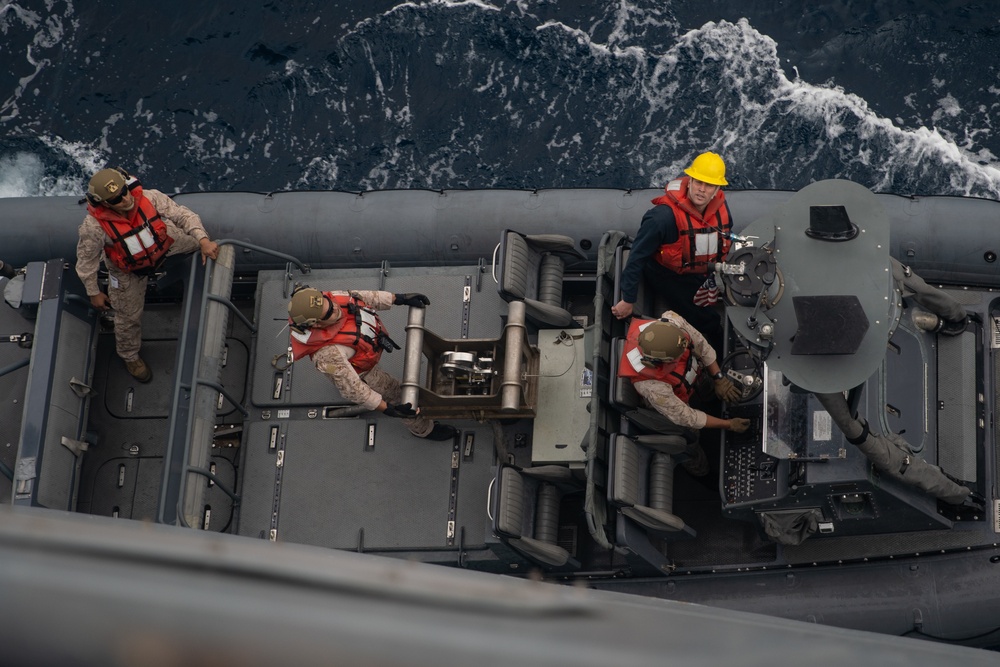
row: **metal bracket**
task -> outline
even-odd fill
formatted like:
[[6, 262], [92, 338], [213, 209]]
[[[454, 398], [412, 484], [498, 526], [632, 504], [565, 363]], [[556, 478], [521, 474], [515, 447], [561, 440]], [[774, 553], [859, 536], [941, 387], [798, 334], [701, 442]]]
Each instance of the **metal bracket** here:
[[91, 397], [96, 395], [96, 391], [92, 387], [74, 376], [69, 381], [70, 386], [73, 391], [78, 397], [83, 398]]
[[89, 449], [89, 444], [84, 441], [72, 439], [64, 435], [59, 442], [66, 447], [77, 457], [79, 457]]
[[8, 335], [0, 337], [0, 342], [5, 342], [16, 343], [18, 346], [26, 349], [31, 348], [34, 337], [32, 333], [23, 333], [21, 334]]
[[26, 457], [17, 461], [14, 477], [15, 485], [14, 493], [16, 498], [27, 498], [31, 496], [33, 489], [33, 482], [37, 475], [36, 470], [36, 457]]
[[447, 546], [455, 546], [458, 485], [461, 457], [461, 446], [456, 438], [453, 446], [451, 460], [451, 473], [449, 503], [449, 507], [446, 528], [446, 542]]
[[[277, 538], [279, 513], [280, 511], [280, 497], [284, 466], [284, 458], [286, 441], [284, 434], [279, 434], [277, 441], [277, 446], [275, 464], [275, 474], [271, 517], [269, 535], [269, 540], [274, 542]], [[280, 427], [276, 430], [272, 426], [272, 438], [276, 433], [280, 433]]]
[[462, 317], [461, 338], [466, 340], [469, 336], [469, 326], [471, 310], [471, 276], [466, 275], [463, 287], [463, 302]]
[[383, 260], [380, 269], [379, 273], [380, 277], [379, 290], [382, 291], [385, 289], [386, 278], [389, 276], [390, 270], [390, 265], [387, 260]]
[[472, 459], [474, 451], [475, 431], [470, 431], [465, 434], [464, 441], [464, 446], [462, 454], [463, 460], [468, 461]]

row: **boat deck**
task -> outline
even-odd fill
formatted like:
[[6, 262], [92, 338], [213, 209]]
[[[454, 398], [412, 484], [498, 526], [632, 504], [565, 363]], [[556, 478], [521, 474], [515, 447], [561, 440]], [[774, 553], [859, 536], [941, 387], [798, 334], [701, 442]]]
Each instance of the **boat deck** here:
[[[6, 337], [32, 333], [33, 341], [0, 345], [4, 400], [0, 423], [9, 438], [0, 444], [0, 488], [4, 501], [138, 520], [163, 521], [165, 516], [207, 530], [496, 571], [536, 566], [513, 553], [497, 535], [493, 513], [499, 468], [509, 464], [523, 470], [554, 465], [568, 470], [559, 511], [558, 545], [570, 554], [571, 566], [552, 570], [553, 577], [584, 576], [614, 587], [622, 574], [657, 575], [657, 562], [668, 563], [671, 571], [759, 568], [957, 549], [993, 543], [993, 526], [986, 516], [945, 515], [928, 499], [894, 532], [842, 534], [791, 545], [774, 544], [753, 520], [764, 505], [728, 499], [725, 483], [742, 442], [706, 429], [699, 438], [712, 466], [709, 475], [697, 479], [678, 466], [673, 477], [673, 512], [692, 528], [690, 536], [648, 534], [638, 547], [621, 528], [624, 519], [606, 506], [609, 444], [616, 437], [636, 438], [644, 431], [626, 410], [612, 401], [608, 369], [613, 341], [624, 334], [623, 324], [595, 311], [594, 291], [603, 292], [602, 306], [615, 297], [613, 276], [566, 275], [566, 302], [577, 321], [571, 328], [525, 328], [529, 343], [542, 351], [538, 405], [557, 403], [531, 417], [445, 419], [461, 431], [455, 442], [429, 442], [410, 436], [398, 420], [353, 409], [307, 360], [287, 368], [285, 305], [293, 283], [300, 281], [321, 289], [380, 289], [429, 295], [424, 330], [451, 341], [496, 340], [511, 314], [485, 263], [461, 267], [263, 271], [238, 285], [228, 307], [207, 298], [203, 316], [192, 316], [186, 303], [213, 289], [212, 279], [187, 278], [152, 293], [144, 318], [143, 355], [155, 375], [147, 386], [133, 381], [115, 354], [110, 319], [97, 317], [65, 284], [49, 288], [54, 296], [28, 309], [35, 320], [12, 308], [0, 309], [0, 324]], [[902, 354], [920, 354], [961, 373], [928, 373], [938, 382], [927, 390], [954, 397], [925, 417], [927, 447], [921, 454], [988, 495], [995, 459], [991, 447], [981, 447], [975, 399], [969, 405], [969, 379], [981, 371], [987, 341], [979, 324], [957, 338], [937, 337], [927, 349], [906, 342], [920, 335], [905, 321], [895, 336]], [[992, 323], [993, 293], [964, 289], [953, 291], [979, 319]], [[382, 313], [389, 332], [402, 344], [409, 328], [407, 308], [398, 307]], [[895, 410], [879, 417], [888, 428], [913, 431], [913, 409], [897, 401]], [[194, 380], [181, 380], [192, 347], [203, 356], [190, 364], [217, 369], [218, 384], [198, 370]], [[591, 483], [607, 516], [595, 536], [586, 494]], [[399, 379], [406, 374], [405, 349], [383, 356], [382, 367]], [[888, 399], [868, 391], [861, 404], [874, 414]], [[52, 378], [48, 399], [37, 397], [43, 372]], [[177, 400], [188, 401], [189, 425], [178, 421]], [[198, 418], [211, 424], [207, 439], [197, 442]], [[219, 338], [215, 362], [205, 332]], [[887, 372], [908, 382], [904, 364]], [[597, 443], [597, 455], [587, 458], [589, 438]], [[901, 493], [882, 479], [879, 492]], [[22, 455], [10, 434], [22, 433]], [[753, 414], [759, 403], [733, 408]], [[430, 375], [422, 357], [420, 377]], [[938, 517], [927, 525], [921, 512]], [[210, 398], [206, 417], [202, 389]], [[46, 264], [50, 274], [62, 264]]]

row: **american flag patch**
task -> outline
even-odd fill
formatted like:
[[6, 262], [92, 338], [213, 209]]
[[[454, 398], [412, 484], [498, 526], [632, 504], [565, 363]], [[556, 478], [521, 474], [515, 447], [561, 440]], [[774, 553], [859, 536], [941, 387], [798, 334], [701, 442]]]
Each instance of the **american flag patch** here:
[[706, 280], [698, 289], [694, 295], [693, 300], [694, 304], [701, 307], [710, 306], [716, 304], [719, 298], [719, 289], [716, 282], [714, 274], [710, 274]]

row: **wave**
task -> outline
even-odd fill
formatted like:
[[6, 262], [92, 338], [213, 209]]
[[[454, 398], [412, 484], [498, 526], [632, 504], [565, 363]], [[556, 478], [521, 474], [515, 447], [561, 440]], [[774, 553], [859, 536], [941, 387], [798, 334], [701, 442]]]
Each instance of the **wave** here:
[[[246, 189], [336, 189], [502, 187], [657, 187], [680, 172], [699, 151], [714, 150], [726, 158], [733, 187], [795, 189], [825, 178], [848, 178], [877, 191], [968, 195], [1000, 198], [1000, 173], [995, 156], [976, 142], [962, 139], [982, 132], [955, 127], [969, 117], [942, 81], [934, 126], [905, 126], [876, 114], [866, 100], [830, 82], [818, 84], [787, 76], [777, 56], [778, 41], [757, 31], [747, 19], [711, 22], [684, 32], [669, 2], [586, 3], [575, 13], [551, 3], [436, 0], [399, 3], [350, 24], [311, 8], [294, 17], [299, 28], [248, 45], [218, 30], [222, 17], [200, 21], [165, 43], [178, 43], [176, 54], [163, 54], [175, 64], [166, 84], [81, 114], [70, 124], [54, 123], [52, 110], [33, 99], [32, 88], [68, 75], [66, 61], [92, 73], [93, 66], [77, 45], [87, 42], [70, 2], [59, 4], [53, 20], [9, 4], [0, 9], [0, 31], [14, 39], [1, 52], [20, 53], [17, 82], [0, 111], [6, 138], [0, 145], [0, 194], [7, 196], [81, 192], [89, 174], [106, 164], [119, 164], [144, 175], [150, 183], [179, 190]], [[138, 56], [115, 61], [137, 69], [120, 73], [125, 81], [153, 65]], [[185, 48], [234, 66], [205, 68]], [[316, 40], [317, 26], [335, 26], [335, 39]], [[74, 100], [60, 100], [63, 116], [74, 112]], [[37, 172], [41, 163], [42, 179], [21, 177], [21, 170]], [[68, 52], [58, 63], [50, 54], [57, 47]]]

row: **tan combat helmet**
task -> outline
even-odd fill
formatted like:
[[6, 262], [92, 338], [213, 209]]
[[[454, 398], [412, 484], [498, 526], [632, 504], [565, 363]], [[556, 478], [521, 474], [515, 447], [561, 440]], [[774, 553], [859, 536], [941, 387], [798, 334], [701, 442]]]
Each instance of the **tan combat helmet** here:
[[309, 287], [301, 287], [293, 292], [288, 308], [289, 317], [292, 321], [293, 325], [299, 328], [308, 328], [314, 326], [317, 322], [328, 319], [335, 321], [340, 318], [340, 309], [338, 305], [331, 302], [331, 308], [327, 311], [324, 295], [320, 290]]
[[640, 333], [638, 339], [638, 347], [643, 356], [642, 360], [644, 364], [649, 365], [674, 361], [680, 357], [689, 344], [689, 339], [685, 332], [675, 325], [660, 319], [647, 325]]
[[107, 168], [98, 172], [90, 179], [86, 195], [91, 204], [96, 205], [101, 203], [116, 204], [121, 201], [126, 191], [127, 172], [119, 168]]

